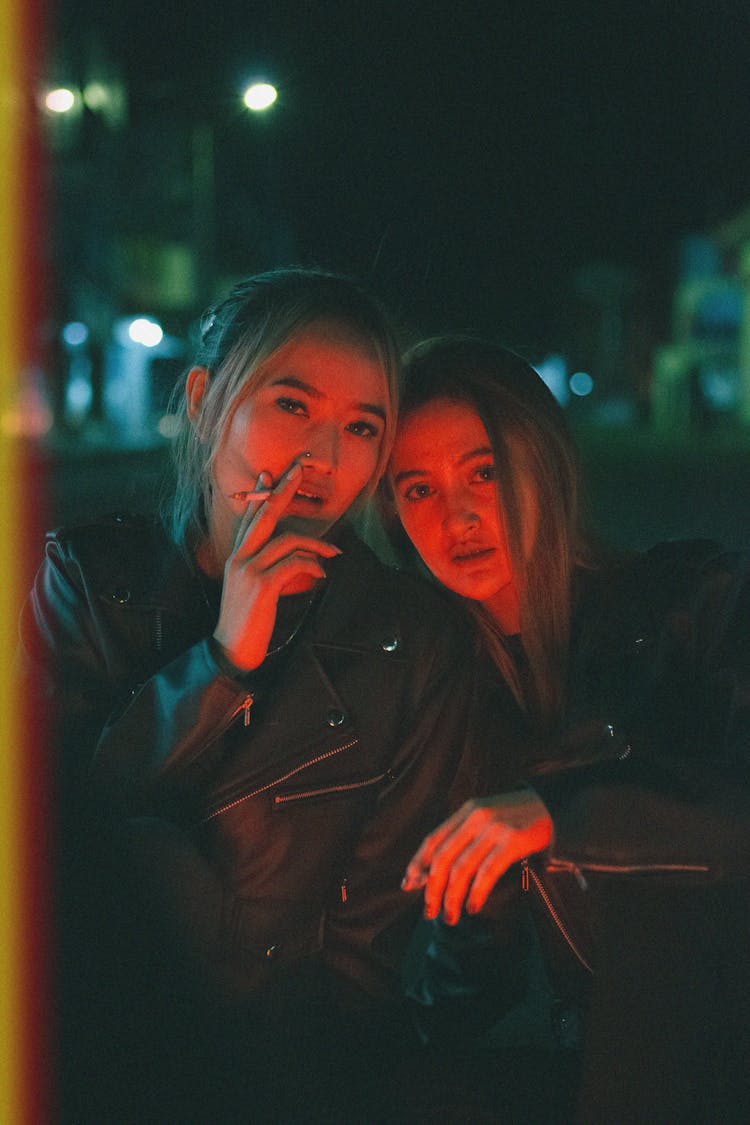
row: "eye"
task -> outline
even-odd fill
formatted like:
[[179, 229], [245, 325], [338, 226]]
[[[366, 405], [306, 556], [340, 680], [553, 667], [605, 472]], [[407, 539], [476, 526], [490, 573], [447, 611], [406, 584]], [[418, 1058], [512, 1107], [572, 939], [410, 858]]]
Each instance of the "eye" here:
[[411, 485], [404, 491], [403, 498], [410, 502], [417, 502], [425, 499], [434, 494], [434, 490], [426, 482], [419, 482]]
[[496, 473], [494, 464], [491, 463], [478, 466], [473, 470], [472, 479], [480, 483], [493, 482], [496, 480]]
[[283, 411], [290, 414], [307, 416], [308, 412], [306, 404], [304, 402], [287, 397], [281, 397], [276, 400], [276, 405]]
[[369, 421], [363, 420], [358, 420], [347, 425], [346, 429], [357, 436], [369, 439], [380, 437], [380, 431], [378, 427]]

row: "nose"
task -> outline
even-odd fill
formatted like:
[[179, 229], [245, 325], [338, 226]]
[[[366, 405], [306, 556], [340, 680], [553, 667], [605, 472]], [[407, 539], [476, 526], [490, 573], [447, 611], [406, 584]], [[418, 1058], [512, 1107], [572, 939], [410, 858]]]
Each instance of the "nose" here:
[[322, 423], [307, 432], [305, 440], [305, 449], [301, 458], [302, 468], [310, 466], [322, 472], [330, 472], [338, 467], [340, 450], [340, 438], [338, 426], [332, 423]]
[[454, 535], [461, 535], [479, 526], [480, 518], [472, 502], [473, 498], [468, 490], [452, 490], [446, 497], [443, 519], [443, 526], [448, 533]]

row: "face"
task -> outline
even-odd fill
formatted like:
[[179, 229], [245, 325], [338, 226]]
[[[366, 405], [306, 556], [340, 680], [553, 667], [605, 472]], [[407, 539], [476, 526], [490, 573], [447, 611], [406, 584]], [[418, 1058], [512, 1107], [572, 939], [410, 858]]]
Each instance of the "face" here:
[[495, 600], [515, 595], [506, 539], [499, 513], [494, 461], [486, 429], [477, 412], [468, 404], [440, 398], [411, 412], [400, 424], [390, 464], [389, 474], [401, 523], [421, 557], [434, 576], [457, 595], [492, 606]]
[[344, 514], [375, 475], [389, 407], [385, 375], [378, 361], [364, 349], [311, 330], [302, 332], [273, 354], [264, 365], [262, 384], [240, 401], [218, 446], [213, 465], [213, 499], [210, 533], [216, 554], [225, 560], [232, 548], [236, 527], [247, 505], [238, 494], [253, 490], [261, 472], [269, 473], [274, 485], [296, 460], [304, 469], [300, 486], [279, 528], [320, 536]]

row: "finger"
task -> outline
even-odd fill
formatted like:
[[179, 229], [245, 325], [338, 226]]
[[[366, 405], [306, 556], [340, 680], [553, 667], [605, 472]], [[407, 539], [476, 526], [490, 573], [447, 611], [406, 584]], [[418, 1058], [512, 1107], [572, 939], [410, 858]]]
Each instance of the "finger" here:
[[[341, 549], [334, 544], [312, 537], [297, 535], [290, 533], [285, 533], [271, 540], [256, 552], [252, 557], [252, 566], [261, 573], [268, 569], [283, 558], [293, 555], [306, 554], [315, 557], [333, 558], [343, 553]], [[243, 556], [240, 552], [237, 557], [238, 562], [243, 562]]]
[[247, 555], [252, 554], [271, 538], [278, 522], [292, 502], [301, 477], [302, 469], [298, 462], [294, 462], [290, 467], [279, 479], [267, 499], [256, 507], [249, 505], [240, 522], [235, 540], [234, 551]]
[[469, 892], [465, 901], [465, 908], [468, 914], [478, 913], [483, 909], [491, 892], [497, 883], [513, 864], [523, 857], [519, 855], [514, 855], [507, 843], [499, 842], [486, 855], [477, 869]]
[[417, 851], [409, 862], [401, 885], [403, 889], [409, 891], [419, 889], [424, 886], [434, 853], [443, 842], [466, 817], [465, 806], [450, 817], [440, 826], [425, 838]]
[[272, 479], [269, 473], [262, 471], [259, 475], [254, 489], [250, 490], [242, 490], [228, 494], [229, 499], [236, 500], [242, 503], [249, 504], [261, 502], [269, 498], [272, 492]]
[[424, 912], [426, 917], [433, 918], [439, 914], [443, 906], [443, 900], [453, 868], [459, 856], [479, 838], [478, 833], [462, 824], [437, 848], [433, 855], [428, 873], [424, 891]]
[[477, 870], [466, 904], [467, 912], [474, 913], [482, 909], [489, 895], [497, 882], [511, 866], [528, 856], [544, 850], [551, 843], [552, 829], [552, 821], [546, 809], [542, 805], [543, 813], [521, 827], [509, 826], [505, 838], [498, 838], [497, 843]]
[[288, 556], [280, 560], [267, 570], [265, 574], [267, 584], [266, 593], [272, 597], [278, 598], [290, 581], [301, 576], [309, 576], [315, 579], [322, 579], [326, 577], [326, 573], [320, 562], [310, 555], [302, 554]]
[[501, 826], [493, 826], [493, 831], [485, 833], [477, 838], [458, 855], [453, 862], [443, 896], [442, 909], [444, 920], [449, 924], [455, 924], [460, 918], [477, 875], [482, 868], [487, 856], [493, 853], [506, 854], [509, 831]]

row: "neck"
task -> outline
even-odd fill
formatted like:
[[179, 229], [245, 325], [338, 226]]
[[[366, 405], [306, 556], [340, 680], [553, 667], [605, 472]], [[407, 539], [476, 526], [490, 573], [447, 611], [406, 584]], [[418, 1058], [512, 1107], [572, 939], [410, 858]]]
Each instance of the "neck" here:
[[514, 585], [510, 583], [482, 604], [484, 608], [505, 636], [514, 635], [521, 633], [519, 603]]
[[221, 579], [223, 576], [223, 565], [220, 563], [215, 550], [209, 538], [205, 538], [198, 545], [195, 551], [195, 560], [200, 570], [208, 577], [214, 579]]

